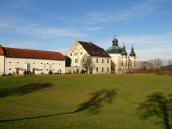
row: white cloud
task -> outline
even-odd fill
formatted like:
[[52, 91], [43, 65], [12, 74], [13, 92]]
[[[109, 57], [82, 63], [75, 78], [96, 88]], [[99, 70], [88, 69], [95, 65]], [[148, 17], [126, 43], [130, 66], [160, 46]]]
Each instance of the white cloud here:
[[146, 60], [154, 58], [160, 58], [164, 60], [165, 59], [167, 59], [172, 58], [172, 48], [168, 48], [164, 47], [165, 48], [153, 48], [147, 49], [149, 48], [145, 49], [136, 49], [137, 51], [138, 59], [141, 60]]
[[161, 0], [145, 0], [140, 3], [135, 3], [127, 8], [121, 9], [122, 10], [112, 11], [99, 11], [89, 12], [86, 16], [84, 21], [87, 23], [92, 24], [104, 23], [109, 22], [114, 22], [127, 21], [132, 19], [133, 20], [137, 20], [148, 15], [149, 15], [154, 12], [158, 8], [158, 4], [161, 4], [159, 3], [163, 1]]
[[68, 29], [58, 28], [54, 28], [49, 27], [45, 28], [38, 28], [33, 30], [35, 33], [36, 31], [36, 34], [44, 36], [47, 38], [52, 37], [83, 37], [86, 35], [84, 34], [83, 34], [77, 31], [77, 30]]
[[44, 39], [50, 39], [60, 37], [72, 37], [77, 38], [84, 37], [87, 35], [82, 33], [79, 30], [67, 28], [50, 27], [41, 25], [41, 24], [34, 23], [32, 24], [28, 24], [27, 26], [15, 24], [9, 22], [3, 23], [5, 22], [0, 22], [0, 29], [7, 29], [12, 31], [10, 32], [14, 32], [22, 34], [31, 35], [35, 35]]
[[166, 34], [162, 34], [146, 35], [137, 35], [121, 36], [120, 35], [119, 40], [126, 43], [130, 43], [131, 45], [131, 43], [136, 44], [142, 44], [146, 46], [146, 45], [151, 44], [149, 45], [154, 44], [154, 45], [157, 44], [165, 44], [163, 45], [170, 43], [172, 40], [172, 33], [164, 33]]
[[86, 28], [85, 29], [85, 30], [90, 31], [98, 31], [104, 29], [101, 27], [88, 27]]
[[[118, 37], [119, 42], [119, 46], [122, 46], [123, 43], [123, 41], [126, 46], [128, 53], [130, 53], [130, 50], [133, 43], [135, 50], [135, 51], [139, 60], [146, 60], [152, 58], [161, 58], [165, 59], [168, 58], [172, 58], [172, 33], [170, 32], [168, 33], [161, 34], [147, 35], [143, 35], [145, 34], [139, 35], [125, 35]], [[106, 49], [110, 47], [112, 45], [112, 41], [113, 37], [108, 38], [110, 39], [103, 39], [96, 42], [100, 42], [100, 44], [99, 45]]]

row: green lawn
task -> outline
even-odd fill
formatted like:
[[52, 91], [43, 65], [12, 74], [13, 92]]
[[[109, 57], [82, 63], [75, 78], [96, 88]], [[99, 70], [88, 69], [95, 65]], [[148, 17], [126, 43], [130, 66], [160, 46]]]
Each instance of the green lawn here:
[[161, 129], [164, 127], [160, 124], [158, 124], [159, 120], [157, 118], [153, 118], [146, 121], [140, 118], [140, 114], [137, 109], [141, 103], [145, 101], [147, 96], [160, 91], [166, 95], [172, 92], [172, 76], [144, 75], [74, 75], [45, 75], [41, 76], [21, 77], [0, 77], [0, 129]]

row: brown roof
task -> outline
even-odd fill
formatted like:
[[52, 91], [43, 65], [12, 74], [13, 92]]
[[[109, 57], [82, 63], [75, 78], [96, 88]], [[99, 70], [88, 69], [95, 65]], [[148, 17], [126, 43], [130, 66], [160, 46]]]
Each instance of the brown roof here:
[[61, 53], [57, 52], [48, 51], [36, 50], [24, 49], [16, 48], [0, 47], [0, 55], [4, 55], [5, 57], [18, 58], [23, 58], [36, 59], [40, 59], [55, 60], [65, 60], [64, 56]]
[[4, 55], [4, 52], [1, 45], [0, 46], [0, 55]]
[[90, 56], [105, 57], [110, 57], [108, 53], [102, 48], [101, 48], [93, 43], [91, 42], [78, 41], [88, 53]]

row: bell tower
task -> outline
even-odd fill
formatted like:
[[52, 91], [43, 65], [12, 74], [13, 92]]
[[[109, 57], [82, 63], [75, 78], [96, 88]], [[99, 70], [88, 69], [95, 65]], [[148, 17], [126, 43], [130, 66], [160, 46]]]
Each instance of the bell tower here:
[[129, 68], [131, 69], [135, 69], [136, 65], [136, 54], [134, 50], [133, 44], [132, 43], [131, 53], [130, 51], [129, 58]]
[[112, 46], [118, 47], [118, 38], [117, 40], [116, 35], [114, 35], [114, 38], [112, 42]]

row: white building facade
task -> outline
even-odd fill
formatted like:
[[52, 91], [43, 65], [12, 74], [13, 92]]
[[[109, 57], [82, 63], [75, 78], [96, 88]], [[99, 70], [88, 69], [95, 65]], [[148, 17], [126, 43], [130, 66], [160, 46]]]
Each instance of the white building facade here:
[[136, 55], [133, 47], [132, 45], [131, 51], [129, 55], [127, 53], [124, 44], [123, 47], [119, 47], [118, 44], [118, 39], [115, 38], [112, 42], [112, 47], [111, 47], [105, 51], [111, 56], [111, 69], [113, 73], [123, 73], [127, 72], [134, 71], [134, 70], [136, 67]]
[[61, 53], [57, 52], [46, 51], [34, 50], [23, 49], [15, 48], [9, 48], [0, 46], [0, 75], [6, 74], [7, 76], [8, 74], [23, 75], [25, 71], [26, 72], [30, 72], [32, 74], [47, 74], [51, 72], [52, 73], [65, 73], [65, 59], [63, 55]]
[[89, 42], [77, 41], [69, 51], [68, 53], [68, 57], [70, 57], [71, 61], [71, 66], [67, 71], [71, 73], [81, 73], [82, 69], [83, 71], [84, 69], [82, 65], [82, 61], [84, 57], [85, 56], [89, 57], [91, 61], [90, 66], [89, 73], [97, 74], [98, 73], [111, 73], [111, 58], [105, 50], [99, 47], [93, 43]]

